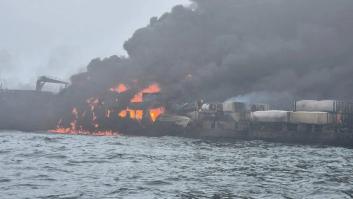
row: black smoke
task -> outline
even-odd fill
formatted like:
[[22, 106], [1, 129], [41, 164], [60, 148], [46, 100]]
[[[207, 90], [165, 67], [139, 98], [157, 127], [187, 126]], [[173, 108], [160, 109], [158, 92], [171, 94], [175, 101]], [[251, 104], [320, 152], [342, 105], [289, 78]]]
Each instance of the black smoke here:
[[87, 72], [75, 75], [71, 79], [73, 84], [66, 92], [65, 96], [75, 96], [75, 99], [85, 99], [102, 91], [119, 82], [128, 83], [136, 79], [141, 86], [155, 81], [160, 84], [167, 98], [176, 101], [188, 101], [202, 98], [208, 100], [222, 100], [239, 95], [243, 96], [249, 93], [282, 93], [295, 99], [303, 98], [318, 99], [328, 98], [343, 99], [353, 99], [353, 0], [253, 0], [193, 0], [193, 4], [189, 7], [177, 6], [160, 17], [151, 18], [149, 25], [136, 31], [131, 38], [126, 41], [124, 47], [127, 52], [127, 57], [113, 56], [109, 58], [92, 60], [87, 68]]

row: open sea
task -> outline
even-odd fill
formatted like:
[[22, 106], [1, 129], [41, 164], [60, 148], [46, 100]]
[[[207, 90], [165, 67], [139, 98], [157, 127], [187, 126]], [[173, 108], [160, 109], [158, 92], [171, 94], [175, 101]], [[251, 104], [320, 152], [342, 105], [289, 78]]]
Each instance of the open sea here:
[[353, 149], [323, 146], [294, 145], [256, 141], [223, 140], [196, 139], [173, 137], [133, 137], [127, 136], [105, 137], [65, 135], [42, 133], [27, 133], [2, 131], [0, 135], [0, 199], [9, 199], [39, 198], [48, 199], [64, 199], [87, 198], [91, 199], [116, 198], [215, 198], [315, 198], [319, 199], [334, 198], [353, 198]]

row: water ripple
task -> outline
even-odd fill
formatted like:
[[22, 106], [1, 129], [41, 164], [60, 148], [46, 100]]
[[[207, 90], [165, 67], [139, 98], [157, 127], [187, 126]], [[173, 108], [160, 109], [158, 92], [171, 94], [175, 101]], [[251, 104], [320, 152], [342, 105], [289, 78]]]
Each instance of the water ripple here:
[[1, 171], [0, 182], [0, 196], [7, 199], [36, 198], [170, 198], [311, 198], [353, 198], [353, 150], [344, 148], [323, 146], [306, 146], [265, 142], [261, 141], [245, 141], [221, 139], [208, 139], [204, 140], [172, 137], [163, 137], [157, 138], [120, 136], [116, 137], [100, 137], [55, 135], [43, 133], [0, 132], [0, 167]]

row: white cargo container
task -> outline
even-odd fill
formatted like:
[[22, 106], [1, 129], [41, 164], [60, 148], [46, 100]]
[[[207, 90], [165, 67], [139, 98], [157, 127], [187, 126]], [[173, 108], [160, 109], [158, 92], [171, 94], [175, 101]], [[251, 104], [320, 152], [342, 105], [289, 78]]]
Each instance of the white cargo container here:
[[251, 112], [250, 119], [255, 122], [266, 122], [273, 123], [288, 122], [289, 118], [289, 111], [277, 110], [270, 110], [268, 111], [259, 111]]
[[335, 112], [336, 110], [336, 101], [334, 100], [299, 100], [301, 101], [297, 101], [295, 105], [295, 110], [298, 111], [304, 111], [321, 112]]
[[290, 112], [289, 122], [295, 124], [304, 124], [323, 125], [334, 124], [335, 118], [333, 114], [332, 113], [324, 112], [310, 112], [302, 111], [298, 111], [296, 112]]
[[303, 111], [322, 112], [341, 113], [349, 114], [353, 114], [353, 103], [351, 102], [342, 101], [334, 100], [300, 100], [295, 103], [295, 107], [294, 107], [296, 111]]

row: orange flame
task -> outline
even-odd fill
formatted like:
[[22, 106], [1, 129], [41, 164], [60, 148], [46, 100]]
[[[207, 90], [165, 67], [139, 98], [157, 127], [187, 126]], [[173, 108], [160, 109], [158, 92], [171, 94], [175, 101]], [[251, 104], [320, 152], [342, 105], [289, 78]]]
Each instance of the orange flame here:
[[165, 112], [165, 108], [164, 107], [160, 107], [158, 108], [150, 109], [149, 112], [150, 116], [152, 121], [155, 122], [159, 116]]
[[119, 114], [119, 117], [123, 118], [127, 117], [128, 112], [129, 113], [130, 119], [136, 120], [140, 120], [138, 121], [142, 120], [143, 116], [143, 110], [136, 110], [127, 108], [126, 110], [122, 110]]
[[143, 93], [159, 93], [161, 90], [158, 84], [156, 83], [154, 83], [145, 88], [141, 91], [139, 92], [132, 98], [130, 102], [135, 103], [139, 103], [143, 102]]
[[[151, 84], [147, 87], [140, 91], [136, 94], [134, 96], [130, 101], [130, 102], [135, 103], [139, 103], [143, 102], [143, 95], [144, 93], [148, 93], [152, 94], [155, 93], [159, 93], [161, 90], [160, 86], [156, 83], [152, 83], [154, 84]], [[120, 111], [119, 116], [120, 117], [122, 118], [126, 118], [128, 114], [131, 119], [140, 121], [143, 119], [144, 111], [142, 110], [137, 110], [126, 108], [128, 109]], [[161, 108], [156, 108], [148, 110], [148, 112], [152, 121], [155, 122], [158, 117], [162, 114], [163, 114], [165, 110], [164, 107], [159, 107]]]
[[[106, 136], [118, 135], [118, 133], [110, 130], [105, 131], [100, 131], [101, 125], [99, 121], [103, 118], [97, 118], [96, 109], [104, 107], [104, 102], [99, 98], [92, 97], [87, 100], [87, 104], [89, 105], [89, 109], [82, 112], [79, 111], [76, 107], [72, 109], [72, 120], [66, 128], [62, 124], [62, 119], [60, 119], [55, 130], [51, 130], [48, 132], [67, 134], [87, 135]], [[131, 109], [127, 107], [126, 109], [120, 111], [117, 115], [121, 118], [125, 118], [128, 117], [133, 120], [142, 121], [144, 116], [149, 116], [152, 122], [155, 122], [161, 114], [165, 113], [165, 108], [163, 107], [156, 108], [144, 110], [140, 109]], [[151, 94], [156, 93], [160, 93], [161, 89], [157, 83], [153, 83], [148, 86], [134, 95], [134, 97], [129, 101], [133, 103], [138, 103], [143, 102], [143, 94], [147, 93]], [[92, 115], [91, 124], [94, 128], [93, 132], [86, 131], [83, 126], [79, 126], [79, 115], [83, 118], [88, 114]], [[110, 89], [110, 91], [120, 93], [126, 92], [129, 88], [124, 84], [119, 84], [119, 85]], [[115, 112], [115, 109], [111, 109], [105, 108], [105, 118], [111, 118], [113, 112]], [[118, 103], [118, 98], [114, 100]]]
[[63, 134], [79, 135], [83, 135], [100, 136], [118, 136], [119, 134], [119, 132], [115, 132], [110, 130], [108, 131], [102, 131], [90, 132], [79, 130], [73, 130], [69, 128], [60, 128], [53, 130], [49, 130], [50, 133]]
[[119, 113], [119, 117], [124, 118], [127, 116], [127, 110], [123, 110]]
[[120, 83], [118, 86], [111, 88], [110, 87], [110, 91], [118, 93], [122, 93], [127, 91], [128, 89], [128, 87], [124, 84]]
[[135, 118], [138, 120], [142, 120], [143, 116], [143, 110], [136, 110], [135, 113]]

